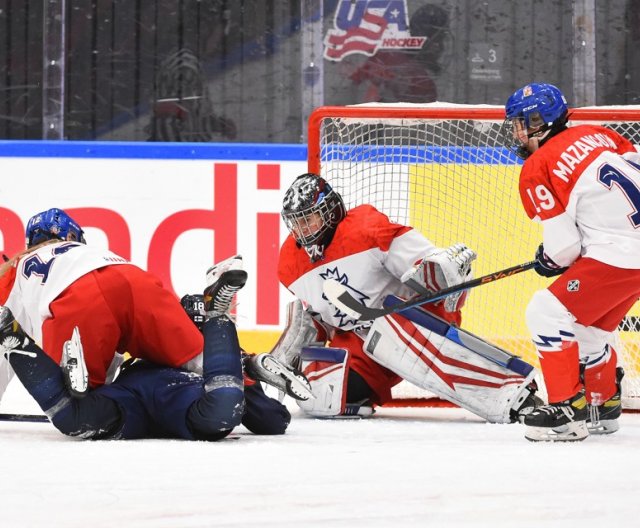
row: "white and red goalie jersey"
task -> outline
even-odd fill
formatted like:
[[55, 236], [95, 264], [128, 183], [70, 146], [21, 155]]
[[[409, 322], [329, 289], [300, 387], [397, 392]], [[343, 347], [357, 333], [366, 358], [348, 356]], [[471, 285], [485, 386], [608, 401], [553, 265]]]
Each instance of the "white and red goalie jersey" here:
[[640, 158], [633, 144], [614, 131], [600, 126], [580, 125], [566, 130], [550, 139], [543, 148], [536, 151], [525, 162], [520, 177], [520, 196], [526, 212], [530, 218], [542, 222], [545, 253], [559, 266], [569, 266], [580, 256], [591, 258], [619, 268], [640, 269]]
[[[417, 262], [435, 249], [435, 245], [413, 228], [391, 222], [388, 217], [370, 205], [361, 205], [350, 210], [343, 221], [339, 223], [331, 243], [325, 249], [323, 259], [311, 263], [304, 249], [296, 245], [294, 238], [290, 234], [281, 248], [278, 271], [280, 282], [296, 296], [310, 306], [312, 311], [320, 315], [323, 322], [339, 330], [348, 331], [362, 325], [362, 322], [352, 319], [329, 303], [323, 293], [323, 284], [325, 279], [334, 279], [346, 285], [354, 297], [367, 306], [381, 306], [384, 298], [390, 293], [406, 299], [416, 293], [399, 279]], [[459, 312], [447, 313], [431, 305], [430, 310], [453, 322], [459, 323]]]

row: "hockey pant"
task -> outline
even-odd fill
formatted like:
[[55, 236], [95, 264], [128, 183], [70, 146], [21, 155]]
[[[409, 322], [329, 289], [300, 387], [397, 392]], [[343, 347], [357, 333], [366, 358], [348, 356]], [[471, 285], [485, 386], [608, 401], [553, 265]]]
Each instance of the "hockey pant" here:
[[410, 309], [403, 312], [376, 319], [368, 334], [364, 347], [365, 352], [376, 361], [418, 387], [425, 389], [491, 422], [508, 423], [516, 420], [518, 410], [530, 393], [529, 385], [537, 372], [532, 366], [518, 358], [420, 309]]
[[203, 337], [173, 294], [166, 290], [155, 276], [132, 265], [123, 264], [100, 268], [81, 277], [63, 291], [49, 306], [52, 316], [44, 321], [42, 329], [42, 348], [59, 364], [65, 341], [69, 339], [74, 328], [78, 327], [82, 340], [91, 388], [103, 385], [114, 356], [114, 351], [127, 352], [133, 357], [169, 367], [179, 367], [203, 351]]
[[617, 392], [616, 371], [618, 360], [616, 349], [620, 351], [616, 328], [640, 295], [640, 271], [616, 268], [588, 258], [580, 258], [547, 289], [535, 292], [526, 310], [526, 320], [539, 356], [549, 401], [553, 403], [563, 401], [575, 395], [584, 386], [588, 402], [598, 405], [612, 397]]

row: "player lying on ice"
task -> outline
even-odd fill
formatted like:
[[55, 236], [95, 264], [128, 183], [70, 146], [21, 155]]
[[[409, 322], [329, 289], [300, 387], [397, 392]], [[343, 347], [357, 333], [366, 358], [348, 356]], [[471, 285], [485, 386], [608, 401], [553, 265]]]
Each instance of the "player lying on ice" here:
[[618, 429], [617, 420], [621, 413], [621, 381], [622, 373], [614, 346], [616, 328], [640, 295], [640, 155], [629, 141], [611, 129], [592, 125], [568, 127], [569, 112], [566, 99], [558, 88], [550, 84], [532, 83], [516, 91], [506, 102], [505, 143], [525, 161], [521, 170], [519, 187], [523, 206], [529, 217], [543, 225], [543, 242], [536, 254], [536, 271], [544, 276], [557, 278], [547, 289], [536, 292], [527, 307], [526, 320], [537, 349], [550, 403], [525, 417], [526, 437], [531, 440], [567, 441], [584, 439], [591, 433], [611, 433]]
[[[241, 355], [235, 325], [227, 315], [234, 294], [243, 287], [247, 277], [240, 256], [229, 259], [208, 270], [204, 301], [205, 319], [200, 332], [178, 301], [155, 277], [108, 251], [86, 245], [82, 229], [62, 210], [50, 209], [31, 218], [26, 229], [27, 249], [0, 267], [0, 343], [2, 370], [12, 369], [57, 429], [68, 435], [94, 439], [125, 439], [159, 437], [212, 440], [222, 439], [241, 423], [257, 434], [284, 434], [291, 417], [285, 406], [266, 396], [257, 382], [244, 387]], [[305, 380], [272, 358], [269, 363], [249, 359], [252, 375], [286, 389], [296, 398], [310, 397]], [[125, 350], [136, 360], [113, 379]], [[8, 382], [8, 375], [0, 380], [0, 397]]]
[[[374, 407], [391, 400], [391, 388], [404, 379], [462, 407], [491, 422], [514, 422], [535, 404], [534, 368], [516, 358], [521, 368], [513, 370], [505, 365], [515, 357], [458, 329], [466, 293], [459, 293], [417, 309], [376, 319], [373, 323], [355, 319], [331, 303], [323, 293], [323, 282], [332, 278], [347, 286], [352, 295], [369, 307], [380, 306], [389, 294], [402, 298], [459, 284], [471, 277], [471, 264], [477, 255], [463, 244], [439, 249], [415, 229], [394, 223], [371, 205], [362, 205], [346, 211], [342, 198], [323, 178], [314, 174], [305, 174], [298, 177], [285, 194], [282, 216], [290, 232], [280, 251], [279, 279], [299, 300], [290, 304], [287, 328], [272, 353], [290, 365], [299, 366], [310, 381], [315, 398], [299, 403], [302, 409], [312, 416], [368, 415]], [[486, 356], [504, 359], [500, 365]], [[326, 341], [329, 348], [321, 348]]]

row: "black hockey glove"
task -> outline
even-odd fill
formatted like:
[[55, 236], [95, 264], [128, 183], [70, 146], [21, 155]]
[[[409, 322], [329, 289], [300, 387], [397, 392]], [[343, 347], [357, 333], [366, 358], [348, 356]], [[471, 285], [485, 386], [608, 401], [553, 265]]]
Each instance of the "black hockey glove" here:
[[536, 252], [534, 270], [540, 275], [546, 277], [552, 277], [560, 275], [569, 268], [567, 267], [562, 267], [555, 263], [552, 259], [548, 257], [544, 251], [543, 244], [540, 244]]
[[197, 327], [200, 329], [205, 321], [204, 302], [204, 296], [200, 294], [192, 294], [194, 295], [187, 294], [182, 297], [180, 302], [187, 314]]

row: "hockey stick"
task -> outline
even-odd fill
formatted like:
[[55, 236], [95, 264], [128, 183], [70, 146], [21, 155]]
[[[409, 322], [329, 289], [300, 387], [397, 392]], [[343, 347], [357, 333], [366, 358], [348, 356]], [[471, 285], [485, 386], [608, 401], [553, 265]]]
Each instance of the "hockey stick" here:
[[0, 413], [0, 421], [21, 422], [29, 422], [33, 423], [48, 422], [49, 420], [47, 416], [43, 415], [22, 414], [4, 413]]
[[514, 275], [532, 269], [536, 261], [532, 261], [511, 267], [453, 286], [438, 291], [421, 294], [387, 308], [376, 308], [368, 307], [356, 300], [349, 292], [347, 286], [332, 279], [324, 280], [323, 291], [328, 300], [348, 316], [357, 320], [371, 320], [408, 309], [426, 303], [436, 301], [453, 294]]

